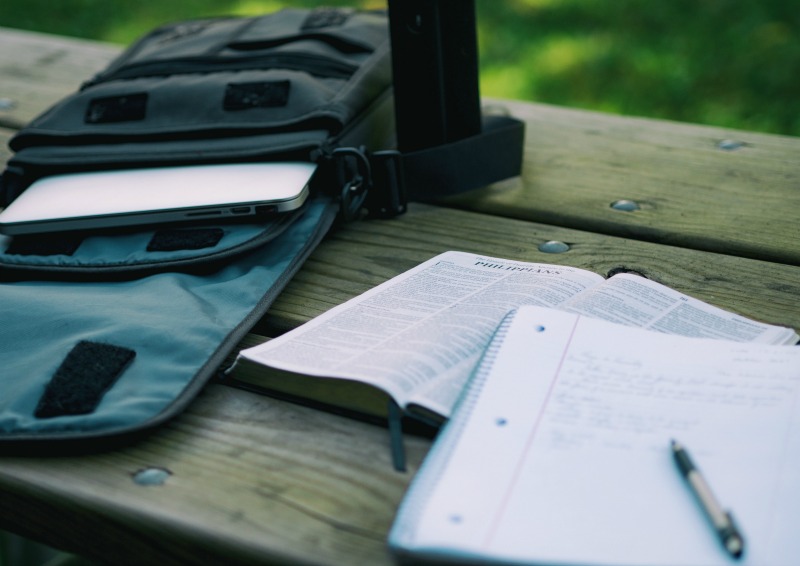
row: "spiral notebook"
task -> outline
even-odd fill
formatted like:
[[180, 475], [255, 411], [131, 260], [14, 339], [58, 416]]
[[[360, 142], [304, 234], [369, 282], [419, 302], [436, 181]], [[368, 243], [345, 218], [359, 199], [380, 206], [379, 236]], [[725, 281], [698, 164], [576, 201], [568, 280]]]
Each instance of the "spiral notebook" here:
[[[762, 566], [796, 564], [800, 558], [800, 483], [796, 479], [800, 458], [800, 348], [749, 344], [671, 336], [539, 307], [522, 307], [504, 320], [454, 412], [409, 488], [389, 535], [389, 546], [399, 557], [437, 562], [581, 565], [697, 566], [735, 563]], [[737, 562], [724, 551], [671, 459], [671, 438], [679, 438], [691, 451], [720, 501], [735, 514], [746, 541], [745, 555]]]

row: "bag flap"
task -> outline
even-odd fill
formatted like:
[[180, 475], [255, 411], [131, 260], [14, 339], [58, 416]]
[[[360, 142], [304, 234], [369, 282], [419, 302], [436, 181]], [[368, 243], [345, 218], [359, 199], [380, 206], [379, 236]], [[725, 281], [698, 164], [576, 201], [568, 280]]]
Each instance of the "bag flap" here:
[[3, 322], [0, 328], [0, 444], [7, 451], [9, 444], [24, 445], [58, 442], [62, 448], [85, 450], [101, 441], [119, 441], [120, 437], [146, 431], [179, 413], [214, 374], [234, 346], [266, 310], [330, 227], [338, 207], [329, 200], [319, 199], [280, 236], [201, 277], [191, 273], [167, 272], [140, 278], [117, 281], [19, 281], [0, 284], [0, 306]]
[[334, 136], [391, 85], [390, 45], [385, 14], [354, 12], [335, 25], [303, 28], [308, 12], [289, 10], [255, 18], [209, 20], [172, 26], [147, 35], [80, 90], [55, 105], [12, 138], [9, 146], [16, 152], [35, 146], [113, 143], [139, 143], [205, 140], [320, 129]]

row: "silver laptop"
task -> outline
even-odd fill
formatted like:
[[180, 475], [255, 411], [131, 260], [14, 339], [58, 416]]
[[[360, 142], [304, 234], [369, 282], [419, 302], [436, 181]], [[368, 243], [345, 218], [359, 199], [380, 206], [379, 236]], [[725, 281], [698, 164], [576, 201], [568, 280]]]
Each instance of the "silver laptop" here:
[[0, 233], [13, 236], [62, 231], [126, 227], [158, 223], [209, 220], [225, 220], [293, 210], [302, 206], [308, 195], [308, 185], [317, 165], [303, 162], [225, 164], [79, 173], [45, 177], [33, 183], [0, 214]]

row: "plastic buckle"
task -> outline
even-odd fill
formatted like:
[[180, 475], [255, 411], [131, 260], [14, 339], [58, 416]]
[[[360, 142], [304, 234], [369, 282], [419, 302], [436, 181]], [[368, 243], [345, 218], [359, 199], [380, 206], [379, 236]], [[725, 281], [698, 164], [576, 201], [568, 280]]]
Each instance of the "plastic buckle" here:
[[342, 187], [340, 197], [340, 207], [342, 218], [346, 221], [351, 221], [357, 217], [372, 186], [372, 176], [370, 163], [363, 148], [346, 147], [334, 149], [332, 153], [336, 168], [336, 175], [337, 183]]
[[372, 188], [367, 199], [367, 208], [371, 217], [382, 218], [391, 218], [406, 212], [407, 208], [407, 198], [404, 174], [403, 156], [399, 151], [393, 150], [374, 152], [370, 157], [372, 168]]

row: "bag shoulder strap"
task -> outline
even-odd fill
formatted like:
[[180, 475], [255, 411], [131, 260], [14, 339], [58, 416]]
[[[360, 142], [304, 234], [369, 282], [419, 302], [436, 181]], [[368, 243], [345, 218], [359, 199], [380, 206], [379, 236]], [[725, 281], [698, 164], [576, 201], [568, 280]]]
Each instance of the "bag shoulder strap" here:
[[371, 217], [388, 218], [404, 213], [409, 201], [428, 202], [476, 189], [520, 174], [522, 168], [525, 127], [524, 122], [510, 116], [483, 116], [482, 130], [479, 134], [448, 143], [405, 153], [393, 150], [368, 153], [362, 149], [342, 148], [333, 152], [340, 170], [342, 212], [345, 219], [354, 218], [362, 205], [367, 209]]

